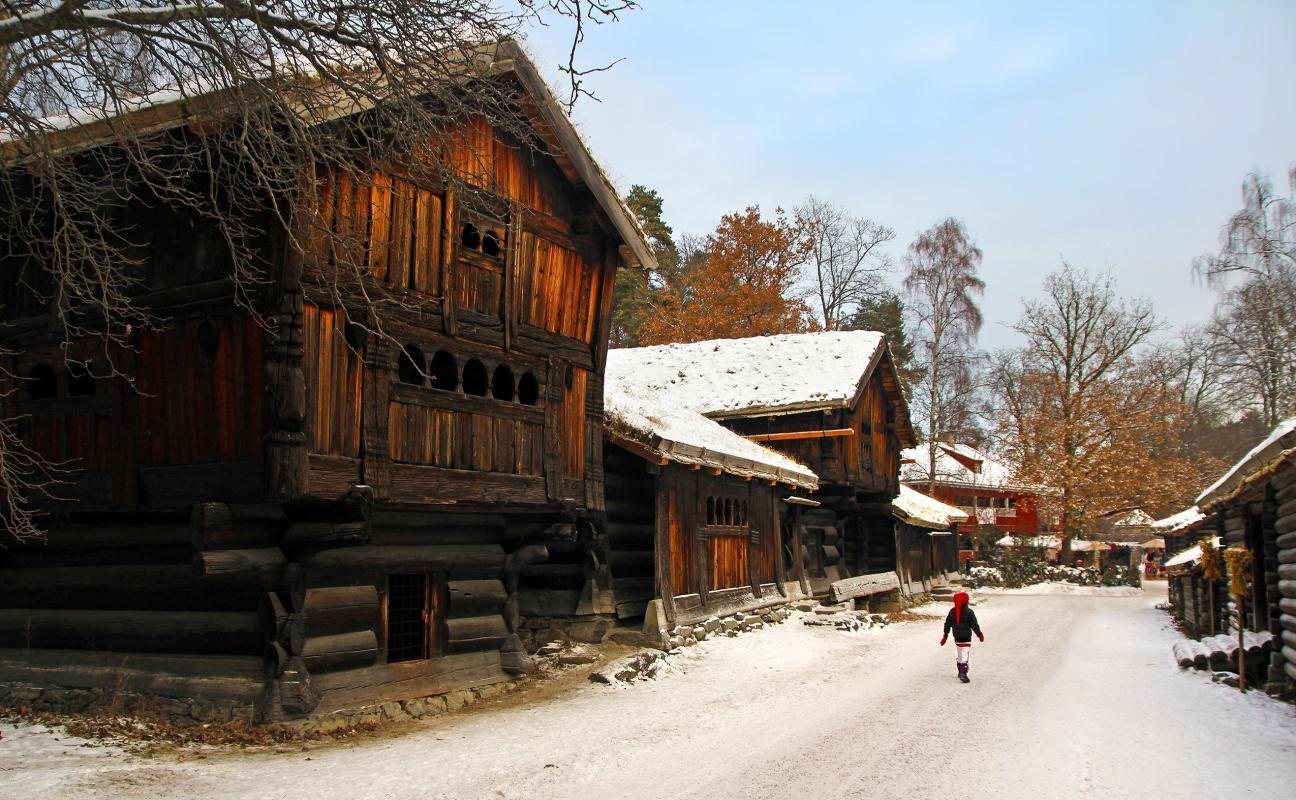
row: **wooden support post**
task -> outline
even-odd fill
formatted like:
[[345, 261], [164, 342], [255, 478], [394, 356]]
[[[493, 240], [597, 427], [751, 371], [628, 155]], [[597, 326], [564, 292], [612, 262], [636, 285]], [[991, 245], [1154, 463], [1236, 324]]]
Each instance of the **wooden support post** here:
[[397, 358], [396, 348], [391, 342], [381, 337], [371, 337], [365, 346], [366, 362], [363, 368], [362, 396], [363, 400], [363, 452], [362, 471], [364, 483], [371, 487], [374, 497], [383, 498], [389, 496], [390, 478], [390, 460], [388, 423], [389, 417], [389, 393]]
[[800, 505], [794, 505], [792, 527], [794, 562], [796, 566], [796, 572], [803, 594], [809, 596], [811, 592], [806, 573], [806, 567], [804, 555], [803, 530], [801, 522], [802, 509]]
[[[307, 435], [305, 431], [306, 391], [303, 364], [304, 352], [302, 327], [303, 299], [299, 289], [285, 292], [276, 311], [268, 317], [273, 328], [266, 334], [264, 351], [266, 432], [264, 451], [265, 491], [268, 497], [282, 500], [299, 497], [307, 491], [308, 470]], [[301, 261], [299, 253], [287, 261]], [[301, 269], [298, 263], [297, 274], [299, 279]]]
[[670, 543], [670, 496], [669, 491], [672, 483], [666, 471], [655, 477], [655, 497], [656, 501], [655, 520], [655, 586], [657, 594], [662, 600], [667, 619], [673, 624], [677, 618], [674, 598], [672, 553]]

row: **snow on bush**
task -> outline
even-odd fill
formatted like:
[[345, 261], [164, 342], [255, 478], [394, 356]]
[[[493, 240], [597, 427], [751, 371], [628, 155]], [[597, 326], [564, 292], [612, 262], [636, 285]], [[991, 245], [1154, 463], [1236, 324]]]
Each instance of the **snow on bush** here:
[[1015, 588], [1045, 582], [1060, 582], [1086, 586], [1118, 586], [1129, 585], [1129, 568], [1121, 565], [1114, 565], [1102, 570], [1092, 567], [1070, 567], [1050, 564], [1043, 560], [1041, 553], [1005, 551], [993, 554], [989, 565], [971, 566], [964, 584], [970, 588], [992, 587]]

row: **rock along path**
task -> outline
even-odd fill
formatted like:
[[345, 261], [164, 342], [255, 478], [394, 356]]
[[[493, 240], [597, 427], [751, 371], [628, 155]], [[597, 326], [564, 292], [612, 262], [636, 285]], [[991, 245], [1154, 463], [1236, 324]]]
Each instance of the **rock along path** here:
[[[971, 685], [956, 681], [952, 647], [939, 648], [939, 618], [852, 634], [788, 623], [734, 639], [710, 640], [674, 659], [671, 673], [656, 681], [623, 688], [588, 685], [537, 703], [514, 703], [414, 724], [404, 735], [285, 754], [211, 753], [203, 760], [148, 759], [34, 737], [6, 727], [0, 746], [0, 796], [25, 798], [134, 797], [165, 798], [652, 798], [1000, 798], [1285, 797], [1296, 781], [1296, 710], [1257, 694], [1244, 696], [1171, 664], [1169, 619], [1151, 606], [1165, 594], [1154, 589], [1139, 597], [997, 595], [976, 608], [988, 641], [973, 648]], [[945, 607], [930, 606], [920, 611], [943, 617]]]

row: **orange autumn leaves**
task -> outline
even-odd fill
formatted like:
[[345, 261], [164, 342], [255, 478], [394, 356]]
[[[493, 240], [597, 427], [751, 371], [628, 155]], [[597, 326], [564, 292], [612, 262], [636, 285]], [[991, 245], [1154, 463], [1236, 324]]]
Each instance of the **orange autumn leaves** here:
[[802, 227], [777, 208], [773, 217], [765, 217], [756, 205], [742, 211], [724, 216], [714, 232], [707, 236], [702, 248], [706, 255], [696, 267], [673, 275], [658, 293], [655, 310], [644, 322], [638, 341], [643, 345], [800, 332], [817, 329], [817, 322], [795, 283], [810, 252], [810, 239]]

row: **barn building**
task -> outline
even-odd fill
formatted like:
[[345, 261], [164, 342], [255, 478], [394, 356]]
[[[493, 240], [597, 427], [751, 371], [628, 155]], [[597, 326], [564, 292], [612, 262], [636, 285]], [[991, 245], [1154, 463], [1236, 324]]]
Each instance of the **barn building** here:
[[968, 519], [968, 514], [960, 509], [941, 502], [903, 484], [892, 506], [897, 532], [897, 573], [902, 593], [912, 598], [930, 595], [933, 587], [945, 585], [959, 578], [959, 549], [954, 527]]
[[608, 354], [608, 383], [663, 397], [680, 409], [701, 414], [750, 441], [780, 452], [818, 477], [818, 487], [782, 513], [789, 527], [785, 569], [788, 574], [804, 573], [807, 592], [820, 596], [827, 594], [832, 583], [855, 576], [896, 571], [898, 558], [896, 532], [891, 503], [899, 493], [899, 450], [915, 443], [908, 412], [884, 335], [876, 332], [823, 332], [700, 342], [614, 350]]
[[1296, 692], [1296, 417], [1282, 423], [1195, 500], [1201, 514], [1214, 516], [1215, 532], [1224, 548], [1244, 545], [1250, 553], [1246, 576], [1248, 592], [1239, 610], [1228, 593], [1228, 579], [1220, 582], [1223, 588], [1216, 608], [1227, 608], [1230, 627], [1235, 636], [1238, 627], [1262, 637], [1268, 654], [1261, 679], [1266, 690], [1277, 695]]
[[806, 578], [799, 564], [789, 569], [784, 554], [789, 542], [783, 523], [785, 500], [817, 491], [818, 476], [787, 456], [742, 437], [701, 414], [678, 405], [670, 394], [623, 382], [622, 372], [609, 379], [605, 402], [605, 470], [608, 562], [611, 568], [612, 601], [619, 623], [643, 621], [644, 632], [664, 643], [666, 631], [716, 616], [755, 609], [802, 597], [799, 582]]
[[[263, 217], [268, 283], [237, 298], [214, 223], [138, 199], [115, 211], [141, 244], [144, 303], [166, 322], [158, 328], [140, 327], [116, 356], [122, 377], [97, 372], [97, 337], [63, 344], [53, 330], [45, 266], [10, 250], [1, 258], [6, 276], [0, 337], [11, 382], [5, 412], [24, 417], [22, 436], [48, 460], [67, 465], [66, 484], [45, 507], [46, 539], [0, 547], [0, 679], [101, 697], [104, 692], [170, 697], [198, 718], [288, 719], [493, 684], [528, 668], [519, 637], [526, 564], [573, 562], [603, 509], [603, 374], [616, 269], [653, 263], [641, 232], [520, 47], [507, 42], [485, 52], [490, 80], [509, 81], [533, 135], [522, 139], [482, 118], [464, 119], [417, 157], [444, 152], [445, 164], [376, 165], [363, 176], [328, 167], [303, 171], [313, 190], [292, 209], [292, 219], [314, 222], [310, 236], [290, 236], [267, 209], [241, 209]], [[201, 135], [200, 104], [178, 101], [147, 106], [127, 121], [171, 137]], [[64, 130], [66, 148], [103, 146], [102, 130]]]

